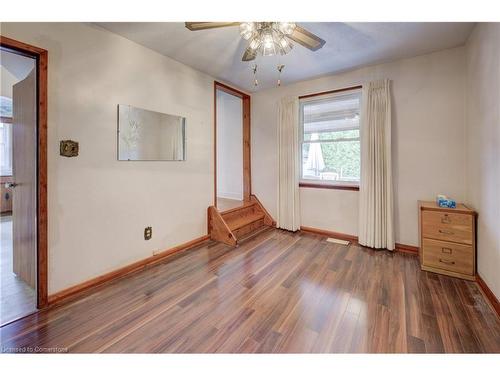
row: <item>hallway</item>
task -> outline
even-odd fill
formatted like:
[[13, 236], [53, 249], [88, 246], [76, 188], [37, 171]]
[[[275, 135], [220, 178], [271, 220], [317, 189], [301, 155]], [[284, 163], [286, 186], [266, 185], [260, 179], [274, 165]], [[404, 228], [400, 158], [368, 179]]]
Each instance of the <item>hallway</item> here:
[[35, 303], [35, 291], [13, 273], [13, 243], [12, 220], [12, 215], [1, 217], [0, 225], [1, 229], [0, 278], [1, 283], [0, 300], [0, 326], [18, 318], [26, 315], [36, 310]]

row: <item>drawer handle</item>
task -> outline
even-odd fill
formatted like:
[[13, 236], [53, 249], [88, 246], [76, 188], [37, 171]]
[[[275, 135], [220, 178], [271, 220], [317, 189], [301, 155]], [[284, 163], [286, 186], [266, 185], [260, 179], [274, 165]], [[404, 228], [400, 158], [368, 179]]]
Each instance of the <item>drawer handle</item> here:
[[439, 229], [439, 233], [444, 234], [453, 235], [454, 233], [454, 232], [447, 230], [445, 230]]
[[451, 221], [450, 217], [446, 214], [445, 213], [444, 217], [441, 218], [441, 222], [445, 224], [447, 224], [451, 223]]
[[452, 254], [452, 249], [450, 248], [443, 247], [442, 250], [443, 253]]
[[455, 264], [455, 261], [449, 261], [441, 259], [439, 259], [439, 262], [446, 264], [453, 265]]

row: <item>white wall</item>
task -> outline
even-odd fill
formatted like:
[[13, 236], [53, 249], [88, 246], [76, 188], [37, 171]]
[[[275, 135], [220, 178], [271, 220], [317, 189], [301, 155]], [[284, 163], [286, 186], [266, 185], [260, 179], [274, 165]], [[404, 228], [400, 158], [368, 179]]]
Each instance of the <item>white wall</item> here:
[[242, 99], [217, 89], [217, 196], [225, 198], [243, 200], [243, 146]]
[[[277, 169], [276, 136], [277, 103], [280, 98], [290, 95], [296, 96], [357, 85], [376, 79], [387, 78], [392, 79], [393, 103], [393, 147], [395, 200], [396, 242], [418, 246], [418, 222], [417, 199], [432, 199], [441, 192], [461, 201], [465, 198], [464, 108], [465, 98], [465, 71], [464, 46], [430, 54], [379, 65], [263, 91], [252, 95], [252, 190], [259, 198], [274, 217], [276, 217]], [[350, 234], [357, 235], [358, 217], [358, 192], [350, 191], [301, 188], [301, 205], [302, 225]]]
[[478, 272], [496, 296], [500, 299], [500, 136], [500, 23], [477, 24], [466, 45], [467, 69], [467, 137], [467, 200], [478, 212], [478, 227], [477, 250]]
[[[206, 211], [213, 199], [213, 135], [212, 130], [213, 108], [213, 81], [211, 77], [111, 33], [86, 24], [40, 23], [2, 23], [2, 35], [47, 49], [49, 54], [48, 91], [48, 192], [49, 232], [49, 293], [55, 292], [152, 255], [153, 250], [166, 249], [206, 234]], [[124, 103], [159, 112], [181, 115], [187, 117], [187, 162], [117, 162], [117, 103]], [[80, 142], [80, 155], [74, 159], [59, 156], [59, 141], [63, 139], [72, 139]], [[153, 226], [153, 237], [149, 242], [142, 239], [145, 226]]]
[[[151, 255], [153, 250], [165, 249], [206, 234], [206, 207], [212, 204], [213, 191], [212, 138], [212, 78], [118, 36], [88, 25], [43, 23], [2, 23], [2, 34], [49, 50], [49, 167], [49, 294]], [[457, 48], [264, 91], [252, 96], [252, 190], [276, 217], [276, 102], [285, 95], [298, 95], [354, 85], [378, 78], [393, 79], [394, 178], [396, 197], [396, 238], [398, 242], [417, 245], [417, 199], [431, 199], [438, 193], [445, 193], [461, 201], [465, 198], [479, 211], [478, 246], [479, 273], [498, 297], [500, 293], [500, 279], [497, 272], [500, 256], [499, 154], [500, 142], [498, 109], [499, 97], [499, 29], [498, 24], [477, 26], [467, 45], [467, 71], [470, 78], [465, 82], [465, 48]], [[187, 117], [187, 162], [117, 162], [116, 157], [116, 107], [117, 103], [127, 103], [143, 108]], [[357, 235], [357, 192], [333, 190], [301, 189], [303, 225]], [[57, 155], [61, 138], [80, 141], [80, 157], [64, 158]], [[143, 241], [143, 227], [153, 225], [153, 239]], [[470, 93], [467, 103], [467, 142], [465, 138], [464, 113], [466, 91]], [[469, 182], [465, 188], [465, 146], [466, 142]]]

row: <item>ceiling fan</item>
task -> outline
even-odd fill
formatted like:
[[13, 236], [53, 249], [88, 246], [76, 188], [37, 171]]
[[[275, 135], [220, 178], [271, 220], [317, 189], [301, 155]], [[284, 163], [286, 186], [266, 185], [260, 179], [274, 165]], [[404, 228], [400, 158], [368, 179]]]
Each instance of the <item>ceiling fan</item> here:
[[186, 28], [192, 31], [196, 31], [210, 29], [235, 26], [239, 26], [240, 30], [240, 34], [244, 39], [249, 41], [248, 46], [243, 55], [242, 61], [249, 61], [253, 60], [260, 54], [264, 56], [270, 56], [278, 54], [285, 55], [293, 48], [293, 41], [312, 51], [315, 51], [323, 47], [326, 42], [321, 38], [292, 22], [185, 22]]

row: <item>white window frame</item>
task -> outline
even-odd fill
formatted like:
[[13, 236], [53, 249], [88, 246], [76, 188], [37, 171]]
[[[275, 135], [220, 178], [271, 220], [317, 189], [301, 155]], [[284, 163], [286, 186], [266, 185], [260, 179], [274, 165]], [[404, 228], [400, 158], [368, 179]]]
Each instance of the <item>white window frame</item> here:
[[[351, 90], [344, 90], [337, 92], [321, 95], [316, 95], [311, 97], [299, 99], [299, 139], [300, 169], [300, 173], [299, 186], [304, 187], [318, 187], [333, 188], [358, 190], [360, 181], [344, 181], [332, 180], [310, 179], [303, 179], [303, 143], [316, 143], [309, 141], [304, 141], [304, 128], [303, 109], [305, 104], [317, 101], [321, 101], [343, 96], [347, 94], [358, 93], [360, 94], [360, 111], [361, 113], [362, 101], [362, 97], [361, 95], [362, 91], [359, 87]], [[335, 140], [327, 140], [317, 141], [317, 143], [333, 143], [342, 141], [357, 140], [361, 141], [361, 127], [360, 130], [360, 136], [357, 138], [346, 138]]]

